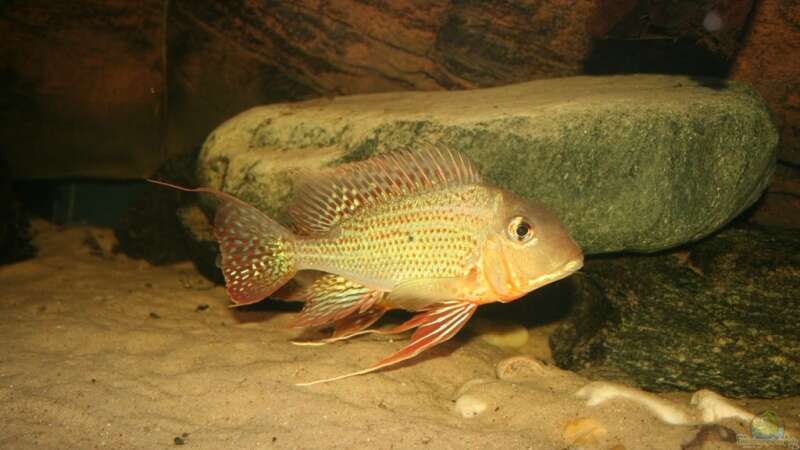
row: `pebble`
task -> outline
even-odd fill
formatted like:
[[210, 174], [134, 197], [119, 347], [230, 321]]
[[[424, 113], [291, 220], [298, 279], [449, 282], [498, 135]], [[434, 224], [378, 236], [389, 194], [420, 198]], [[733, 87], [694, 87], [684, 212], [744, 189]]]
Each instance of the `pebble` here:
[[582, 446], [595, 447], [599, 446], [600, 440], [604, 438], [608, 433], [607, 429], [597, 420], [590, 418], [576, 418], [566, 423], [564, 427], [563, 434], [564, 441], [571, 446]]
[[552, 370], [543, 363], [535, 359], [525, 356], [515, 356], [501, 360], [495, 367], [495, 372], [498, 379], [510, 381], [538, 376], [543, 376], [552, 373]]
[[485, 320], [475, 319], [472, 325], [472, 329], [486, 342], [497, 347], [506, 348], [519, 348], [523, 346], [528, 342], [529, 334], [526, 328], [518, 324], [493, 320]]
[[487, 409], [487, 404], [482, 400], [472, 395], [464, 394], [457, 399], [455, 403], [455, 408], [457, 412], [461, 414], [462, 417], [467, 418], [472, 418], [477, 416]]
[[473, 387], [481, 385], [488, 384], [493, 382], [493, 380], [484, 378], [475, 378], [469, 380], [460, 386], [458, 390], [457, 390], [452, 398], [454, 400], [460, 397]]

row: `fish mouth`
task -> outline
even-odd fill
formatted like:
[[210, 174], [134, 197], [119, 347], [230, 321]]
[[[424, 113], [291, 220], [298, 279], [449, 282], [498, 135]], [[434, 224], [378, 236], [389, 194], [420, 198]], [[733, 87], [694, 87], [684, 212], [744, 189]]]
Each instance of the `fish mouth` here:
[[532, 291], [546, 285], [567, 277], [580, 269], [583, 265], [583, 257], [581, 256], [577, 258], [569, 261], [564, 264], [551, 273], [529, 280], [528, 280], [527, 285], [529, 291]]

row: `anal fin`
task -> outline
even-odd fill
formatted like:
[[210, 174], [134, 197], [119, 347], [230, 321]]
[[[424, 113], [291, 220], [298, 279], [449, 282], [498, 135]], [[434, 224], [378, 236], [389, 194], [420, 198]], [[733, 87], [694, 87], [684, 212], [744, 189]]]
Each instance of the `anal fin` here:
[[369, 373], [396, 364], [414, 357], [426, 350], [450, 339], [464, 326], [474, 313], [478, 305], [466, 302], [448, 302], [419, 313], [406, 322], [389, 330], [384, 330], [381, 334], [396, 333], [416, 328], [410, 343], [397, 352], [381, 360], [369, 368], [335, 377], [296, 384], [300, 386], [306, 386], [338, 380], [349, 377]]

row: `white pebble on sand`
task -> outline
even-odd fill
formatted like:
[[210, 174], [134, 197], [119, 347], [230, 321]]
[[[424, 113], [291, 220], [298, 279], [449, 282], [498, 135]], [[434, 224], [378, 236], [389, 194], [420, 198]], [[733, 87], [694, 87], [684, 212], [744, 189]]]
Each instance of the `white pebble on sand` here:
[[467, 394], [458, 397], [455, 403], [455, 408], [458, 413], [460, 413], [463, 418], [471, 418], [480, 414], [486, 410], [487, 406], [486, 402], [474, 396]]
[[503, 380], [513, 380], [545, 376], [557, 372], [549, 368], [540, 361], [526, 356], [514, 356], [502, 360], [498, 362], [495, 368], [495, 372], [498, 379]]
[[716, 11], [713, 10], [708, 12], [704, 18], [703, 22], [703, 26], [707, 31], [712, 32], [716, 32], [721, 30], [723, 26], [723, 21], [721, 15]]
[[472, 325], [472, 329], [486, 342], [497, 347], [506, 348], [519, 348], [523, 346], [527, 343], [529, 336], [528, 330], [519, 324], [490, 320], [475, 319]]

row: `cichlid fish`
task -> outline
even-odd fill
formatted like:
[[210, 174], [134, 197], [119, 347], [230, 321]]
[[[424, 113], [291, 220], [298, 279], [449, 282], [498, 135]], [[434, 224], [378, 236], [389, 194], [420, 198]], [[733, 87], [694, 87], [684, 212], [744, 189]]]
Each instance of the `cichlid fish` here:
[[[253, 304], [271, 295], [300, 271], [313, 270], [326, 273], [292, 299], [306, 302], [294, 325], [305, 327], [333, 325], [333, 337], [318, 342], [327, 343], [366, 333], [392, 334], [416, 329], [408, 345], [366, 369], [332, 378], [303, 384], [308, 385], [371, 372], [408, 359], [453, 337], [467, 322], [480, 304], [511, 301], [576, 271], [583, 265], [583, 253], [551, 210], [483, 182], [472, 163], [456, 151], [430, 148], [419, 151], [399, 151], [325, 170], [299, 182], [290, 212], [294, 229], [290, 231], [254, 207], [230, 195], [210, 188], [187, 189], [160, 182], [156, 183], [188, 191], [211, 193], [220, 200], [214, 223], [214, 233], [221, 249], [221, 265], [230, 297], [236, 305]], [[366, 329], [392, 308], [416, 312], [410, 320], [388, 330]]]

